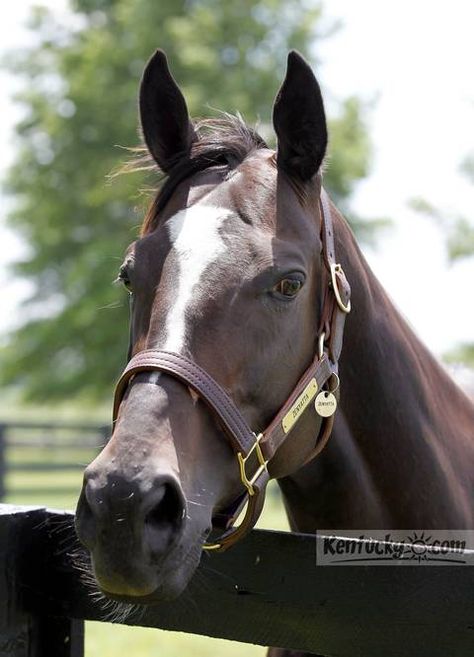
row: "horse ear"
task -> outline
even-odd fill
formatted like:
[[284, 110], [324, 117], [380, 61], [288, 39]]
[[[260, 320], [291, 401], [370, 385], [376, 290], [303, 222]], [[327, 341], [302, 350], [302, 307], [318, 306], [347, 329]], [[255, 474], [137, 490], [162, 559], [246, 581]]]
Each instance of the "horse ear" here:
[[150, 153], [161, 169], [166, 172], [180, 159], [189, 155], [192, 144], [196, 137], [190, 121], [186, 104], [184, 97], [170, 72], [166, 56], [162, 50], [158, 49], [147, 63], [140, 86], [139, 99], [140, 118], [144, 139]]
[[279, 167], [291, 176], [303, 181], [307, 181], [319, 170], [325, 154], [328, 140], [325, 113], [320, 87], [309, 65], [301, 55], [295, 51], [291, 51], [288, 56], [286, 76], [275, 100], [273, 111], [273, 125], [278, 138], [277, 163]]

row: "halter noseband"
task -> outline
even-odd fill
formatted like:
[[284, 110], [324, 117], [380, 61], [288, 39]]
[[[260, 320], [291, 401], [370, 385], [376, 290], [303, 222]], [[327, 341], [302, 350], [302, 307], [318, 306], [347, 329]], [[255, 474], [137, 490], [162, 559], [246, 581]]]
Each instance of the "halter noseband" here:
[[[141, 351], [131, 358], [116, 386], [114, 402], [113, 421], [117, 419], [120, 406], [131, 379], [140, 372], [161, 371], [172, 376], [196, 392], [219, 422], [237, 458], [244, 492], [228, 510], [213, 517], [213, 525], [222, 527], [223, 533], [215, 542], [205, 544], [203, 549], [223, 551], [238, 541], [254, 527], [263, 509], [266, 487], [270, 478], [267, 466], [318, 393], [329, 385], [329, 392], [335, 394], [331, 415], [324, 415], [325, 411], [318, 411], [323, 417], [316, 445], [304, 463], [309, 462], [321, 451], [328, 441], [332, 428], [339, 380], [337, 375], [339, 355], [341, 351], [345, 317], [350, 311], [350, 288], [341, 266], [335, 261], [334, 234], [328, 197], [323, 189], [320, 196], [321, 215], [322, 257], [325, 274], [321, 320], [318, 335], [318, 350], [312, 362], [300, 379], [286, 401], [267, 428], [258, 434], [254, 433], [233, 401], [214, 379], [194, 362], [180, 354], [152, 349]], [[247, 501], [247, 509], [241, 524], [236, 527], [234, 523]]]

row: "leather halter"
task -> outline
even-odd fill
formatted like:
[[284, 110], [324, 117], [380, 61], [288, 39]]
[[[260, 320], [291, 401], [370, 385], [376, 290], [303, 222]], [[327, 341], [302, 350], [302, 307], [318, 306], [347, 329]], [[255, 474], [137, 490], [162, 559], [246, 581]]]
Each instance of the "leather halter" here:
[[[326, 386], [338, 397], [338, 361], [341, 351], [345, 318], [350, 310], [350, 288], [341, 266], [336, 263], [333, 228], [329, 201], [325, 191], [321, 190], [321, 230], [324, 279], [322, 311], [318, 337], [318, 349], [313, 360], [298, 382], [288, 398], [267, 428], [257, 434], [253, 432], [233, 401], [220, 385], [204, 370], [191, 360], [181, 354], [151, 349], [141, 351], [131, 358], [116, 386], [114, 402], [113, 421], [117, 419], [121, 403], [130, 382], [139, 372], [158, 371], [167, 373], [195, 391], [207, 406], [220, 425], [237, 457], [244, 492], [229, 509], [216, 515], [213, 519], [213, 525], [223, 527], [223, 533], [216, 542], [204, 545], [204, 549], [222, 551], [228, 548], [249, 532], [255, 525], [263, 509], [266, 487], [270, 478], [268, 466], [278, 449], [286, 440], [318, 392]], [[334, 419], [333, 415], [323, 420], [315, 447], [302, 465], [314, 458], [325, 446], [332, 430]], [[237, 528], [233, 525], [246, 502], [247, 506], [243, 520]]]

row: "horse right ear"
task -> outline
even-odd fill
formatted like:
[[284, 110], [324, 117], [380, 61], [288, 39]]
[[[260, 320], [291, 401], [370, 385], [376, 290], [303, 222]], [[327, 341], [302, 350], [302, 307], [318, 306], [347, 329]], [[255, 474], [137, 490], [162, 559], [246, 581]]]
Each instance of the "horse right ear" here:
[[300, 54], [295, 51], [291, 51], [288, 56], [287, 70], [285, 79], [277, 95], [273, 110], [273, 125], [278, 138], [277, 161], [277, 166], [290, 175], [304, 182], [308, 180], [317, 173], [322, 163], [326, 151], [328, 138], [323, 102], [319, 85], [309, 65]]
[[196, 137], [189, 116], [184, 97], [170, 72], [166, 56], [162, 50], [158, 49], [147, 63], [140, 86], [139, 99], [140, 120], [144, 139], [149, 152], [162, 170], [167, 173], [180, 159], [189, 156], [192, 144]]

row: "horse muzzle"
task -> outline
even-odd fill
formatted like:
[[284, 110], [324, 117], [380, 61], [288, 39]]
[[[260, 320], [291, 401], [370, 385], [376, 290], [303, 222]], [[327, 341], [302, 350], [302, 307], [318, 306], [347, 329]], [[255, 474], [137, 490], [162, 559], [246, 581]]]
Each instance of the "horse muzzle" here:
[[106, 593], [120, 596], [139, 597], [148, 596], [161, 587], [172, 562], [176, 565], [183, 550], [180, 546], [184, 534], [186, 514], [186, 501], [179, 482], [173, 474], [169, 473], [147, 477], [143, 471], [135, 477], [125, 477], [122, 473], [101, 467], [94, 462], [86, 469], [83, 489], [77, 506], [76, 527], [79, 539], [90, 552], [95, 576], [100, 587]]

